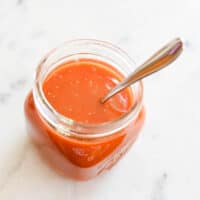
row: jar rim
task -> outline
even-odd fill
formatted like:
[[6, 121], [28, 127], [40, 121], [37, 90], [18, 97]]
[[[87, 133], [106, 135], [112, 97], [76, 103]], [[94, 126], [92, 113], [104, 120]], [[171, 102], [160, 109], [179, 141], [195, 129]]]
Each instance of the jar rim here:
[[76, 121], [61, 114], [54, 109], [48, 101], [44, 94], [41, 82], [40, 84], [39, 76], [43, 67], [47, 61], [50, 56], [54, 54], [57, 50], [70, 45], [93, 45], [108, 49], [119, 56], [124, 59], [129, 66], [135, 65], [134, 61], [127, 55], [127, 53], [120, 48], [108, 42], [98, 40], [94, 39], [75, 39], [77, 40], [72, 40], [65, 42], [57, 47], [49, 51], [42, 59], [39, 63], [36, 69], [34, 78], [33, 95], [35, 104], [39, 112], [48, 124], [53, 128], [59, 133], [64, 136], [69, 136], [79, 138], [96, 138], [108, 136], [113, 134], [126, 127], [128, 123], [134, 119], [139, 113], [142, 107], [143, 93], [143, 84], [141, 80], [131, 86], [134, 89], [138, 90], [139, 94], [137, 100], [129, 111], [118, 118], [112, 121], [105, 122], [101, 123], [94, 123], [90, 124]]

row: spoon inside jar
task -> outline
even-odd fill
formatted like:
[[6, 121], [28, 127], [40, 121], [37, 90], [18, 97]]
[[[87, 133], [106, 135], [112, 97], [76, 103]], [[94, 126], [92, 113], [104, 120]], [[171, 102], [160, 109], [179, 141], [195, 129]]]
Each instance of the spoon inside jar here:
[[153, 55], [145, 62], [141, 65], [132, 73], [126, 78], [112, 89], [101, 99], [101, 103], [104, 103], [113, 96], [129, 86], [134, 83], [158, 71], [169, 65], [171, 63], [179, 56], [182, 51], [183, 47], [183, 44], [180, 38], [176, 38], [171, 41], [159, 50]]

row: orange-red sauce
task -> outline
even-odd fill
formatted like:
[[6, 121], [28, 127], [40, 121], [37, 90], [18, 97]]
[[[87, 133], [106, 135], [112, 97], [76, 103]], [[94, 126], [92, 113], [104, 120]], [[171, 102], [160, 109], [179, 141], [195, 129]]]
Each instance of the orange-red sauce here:
[[104, 104], [100, 103], [100, 99], [124, 77], [112, 67], [108, 64], [92, 60], [80, 60], [76, 62], [66, 63], [60, 66], [56, 69], [48, 76], [44, 82], [43, 86], [43, 90], [46, 97], [49, 102], [57, 111], [65, 116], [73, 119], [76, 121], [87, 123], [99, 123], [111, 121], [115, 120], [118, 118], [130, 109], [132, 104], [132, 100], [130, 91], [126, 90], [112, 98], [109, 102]]

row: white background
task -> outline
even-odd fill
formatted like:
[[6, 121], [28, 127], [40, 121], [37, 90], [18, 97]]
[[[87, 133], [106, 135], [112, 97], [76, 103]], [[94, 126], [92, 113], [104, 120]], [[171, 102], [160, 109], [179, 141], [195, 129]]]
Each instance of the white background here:
[[[179, 199], [184, 200], [200, 200], [200, 119], [199, 115], [200, 109], [200, 11], [199, 0], [154, 0], [148, 1], [140, 0], [32, 0], [0, 0], [0, 200], [33, 200], [37, 199], [50, 200], [108, 200], [112, 199], [163, 200]], [[182, 37], [185, 43], [185, 49], [180, 58], [172, 65], [161, 72], [145, 80], [145, 105], [147, 113], [146, 122], [139, 138], [129, 153], [110, 171], [106, 174], [88, 182], [80, 182], [69, 180], [58, 175], [42, 161], [36, 149], [30, 142], [26, 133], [23, 112], [23, 103], [26, 95], [32, 86], [33, 74], [39, 60], [48, 50], [67, 40], [79, 38], [92, 38], [109, 41], [123, 48], [139, 64], [161, 46], [176, 36]]]

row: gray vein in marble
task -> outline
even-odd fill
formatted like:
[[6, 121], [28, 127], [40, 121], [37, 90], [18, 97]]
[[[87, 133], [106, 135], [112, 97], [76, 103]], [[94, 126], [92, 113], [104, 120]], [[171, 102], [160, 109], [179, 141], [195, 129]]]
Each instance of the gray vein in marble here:
[[22, 79], [18, 79], [18, 80], [13, 82], [10, 84], [10, 88], [13, 90], [20, 90], [21, 89], [26, 85], [27, 81], [25, 78], [20, 78]]
[[9, 42], [8, 40], [7, 48], [10, 50], [16, 50], [17, 42], [16, 40], [10, 40]]
[[19, 154], [18, 159], [13, 167], [8, 170], [6, 178], [2, 181], [1, 179], [0, 188], [0, 193], [4, 190], [7, 185], [11, 180], [14, 176], [19, 170], [26, 159], [26, 156], [28, 152], [28, 148], [30, 144], [28, 143], [29, 142], [25, 143], [20, 155]]
[[3, 105], [10, 99], [11, 95], [10, 93], [0, 93], [0, 104], [4, 104]]
[[0, 105], [5, 105], [8, 101], [13, 95], [13, 92], [18, 91], [24, 88], [27, 82], [27, 79], [23, 78], [21, 78], [15, 81], [11, 82], [9, 86], [11, 90], [10, 90], [7, 92], [0, 92]]
[[22, 0], [17, 0], [17, 5], [22, 5], [24, 1]]
[[39, 31], [36, 31], [31, 34], [31, 38], [34, 40], [35, 39], [37, 39], [43, 36], [44, 34], [45, 36], [45, 31], [41, 30], [37, 30]]
[[167, 178], [168, 177], [167, 173], [163, 173], [156, 181], [153, 187], [152, 193], [151, 196], [151, 200], [163, 200], [165, 199], [164, 192], [166, 184]]

